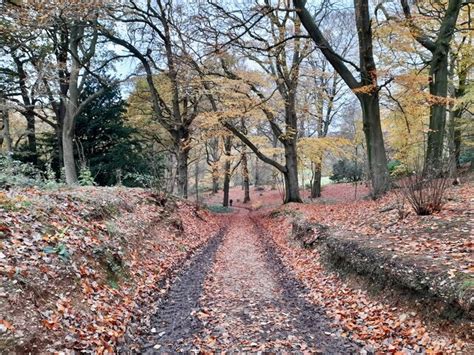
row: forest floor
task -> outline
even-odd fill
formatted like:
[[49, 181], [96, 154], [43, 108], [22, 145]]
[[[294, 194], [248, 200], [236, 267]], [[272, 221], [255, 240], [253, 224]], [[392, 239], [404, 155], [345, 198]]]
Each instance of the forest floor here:
[[[445, 204], [442, 211], [430, 216], [417, 216], [406, 203], [400, 209], [400, 196], [392, 192], [377, 202], [367, 198], [368, 191], [363, 185], [356, 188], [350, 184], [325, 185], [321, 199], [305, 199], [305, 204], [281, 205], [281, 194], [278, 190], [260, 189], [251, 191], [251, 202], [246, 205], [242, 204], [243, 190], [239, 187], [233, 188], [230, 193], [234, 206], [249, 208], [254, 221], [258, 221], [267, 238], [274, 242], [280, 259], [287, 269], [308, 289], [310, 302], [323, 311], [336, 329], [335, 334], [348, 338], [368, 352], [375, 351], [391, 352], [404, 351], [408, 353], [430, 351], [446, 353], [470, 353], [474, 351], [472, 325], [474, 290], [473, 232], [474, 228], [474, 185], [471, 176], [466, 176], [461, 185], [448, 188]], [[304, 248], [294, 239], [294, 222], [327, 226], [332, 236], [316, 243], [315, 248]], [[217, 203], [223, 196], [210, 196], [209, 203]], [[307, 197], [308, 192], [301, 191], [302, 196]]]
[[[306, 299], [307, 291], [282, 264], [271, 241], [265, 238], [258, 223], [253, 220], [248, 210], [240, 208], [226, 218], [224, 235], [218, 238], [218, 244], [212, 243], [181, 275], [173, 285], [169, 293], [161, 302], [160, 310], [151, 321], [148, 328], [143, 327], [141, 336], [131, 336], [127, 350], [176, 352], [191, 351], [195, 352], [236, 351], [303, 351], [346, 354], [356, 352], [359, 346], [335, 334], [322, 310], [311, 305]], [[208, 265], [211, 259], [213, 265]]]
[[[472, 181], [449, 189], [445, 209], [436, 215], [420, 217], [410, 212], [400, 220], [391, 207], [397, 197], [391, 194], [376, 202], [364, 198], [368, 191], [360, 185], [356, 195], [353, 186], [346, 184], [324, 186], [322, 199], [281, 206], [280, 191], [252, 189], [251, 203], [243, 205], [239, 200], [244, 195], [240, 187], [231, 190], [234, 207], [227, 213], [215, 214], [190, 203], [137, 189], [109, 188], [80, 188], [55, 191], [19, 190], [0, 193], [0, 352], [91, 351], [99, 353], [121, 352], [226, 351], [285, 351], [308, 353], [473, 353], [471, 319], [466, 315], [448, 318], [439, 311], [434, 315], [408, 291], [400, 293], [390, 288], [375, 287], [365, 278], [346, 273], [328, 264], [320, 246], [308, 249], [300, 247], [293, 238], [292, 223], [300, 220], [327, 225], [331, 229], [348, 232], [340, 237], [344, 243], [348, 239], [362, 250], [385, 250], [403, 260], [416, 273], [421, 264], [445, 269], [448, 283], [462, 275], [464, 282], [472, 277], [472, 226], [474, 186]], [[223, 196], [219, 194], [207, 198], [208, 205], [218, 204]], [[437, 303], [431, 303], [432, 308], [444, 308]]]
[[165, 292], [170, 276], [220, 229], [216, 218], [206, 210], [198, 209], [194, 204], [139, 189], [86, 187], [73, 189], [63, 188], [57, 190], [19, 189], [0, 192], [0, 353], [39, 353], [61, 351], [93, 351], [97, 353], [112, 353], [133, 319], [143, 318], [158, 293]]

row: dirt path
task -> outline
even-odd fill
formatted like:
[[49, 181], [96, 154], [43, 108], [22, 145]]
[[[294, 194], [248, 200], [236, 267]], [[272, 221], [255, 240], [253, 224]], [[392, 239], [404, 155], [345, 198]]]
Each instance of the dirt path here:
[[149, 331], [142, 342], [141, 351], [214, 351], [221, 350], [244, 351], [303, 351], [327, 353], [348, 353], [355, 352], [357, 348], [333, 333], [321, 310], [315, 308], [306, 301], [304, 289], [281, 264], [271, 243], [260, 230], [257, 222], [252, 219], [248, 211], [242, 209], [228, 218], [227, 231], [222, 238], [215, 238], [192, 262], [172, 286], [166, 298], [162, 303]]

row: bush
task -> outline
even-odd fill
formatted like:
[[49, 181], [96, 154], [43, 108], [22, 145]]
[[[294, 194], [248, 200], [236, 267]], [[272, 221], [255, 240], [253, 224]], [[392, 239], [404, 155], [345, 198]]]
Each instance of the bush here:
[[474, 162], [474, 149], [472, 148], [468, 148], [460, 154], [459, 162], [461, 165], [470, 163]]
[[28, 187], [40, 185], [43, 183], [41, 176], [41, 172], [34, 167], [31, 163], [23, 163], [19, 161], [10, 159], [10, 158], [4, 156], [0, 156], [0, 188], [17, 187]]
[[338, 182], [352, 182], [361, 181], [363, 172], [361, 167], [354, 161], [348, 161], [347, 159], [343, 159], [336, 162], [333, 166], [333, 175], [329, 178], [333, 181]]
[[164, 156], [160, 154], [148, 154], [146, 157], [146, 168], [132, 172], [126, 173], [123, 177], [123, 185], [131, 187], [143, 187], [151, 189], [155, 191], [162, 191], [165, 186], [165, 165]]
[[410, 169], [404, 164], [402, 163], [394, 167], [393, 171], [390, 171], [390, 175], [394, 177], [400, 177], [409, 176], [411, 173]]
[[444, 201], [444, 194], [448, 186], [448, 174], [429, 173], [425, 170], [421, 172], [414, 172], [407, 177], [400, 180], [398, 193], [401, 194], [402, 199], [406, 199], [415, 211], [417, 215], [430, 215], [435, 212], [439, 212], [442, 208]]
[[80, 169], [80, 173], [78, 179], [80, 185], [83, 186], [94, 186], [95, 184], [94, 178], [91, 171], [88, 167], [83, 167]]

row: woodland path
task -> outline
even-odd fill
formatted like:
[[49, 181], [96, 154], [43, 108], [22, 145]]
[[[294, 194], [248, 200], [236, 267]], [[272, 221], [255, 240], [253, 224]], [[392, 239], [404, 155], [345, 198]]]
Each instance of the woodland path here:
[[332, 329], [322, 311], [305, 300], [306, 290], [281, 263], [271, 242], [259, 227], [258, 221], [252, 218], [252, 213], [244, 209], [237, 209], [232, 215], [226, 217], [225, 230], [215, 237], [190, 262], [175, 280], [166, 296], [160, 301], [160, 305], [150, 327], [145, 334], [140, 337], [139, 351], [144, 353], [187, 351], [287, 351], [313, 353], [345, 354], [357, 352], [357, 347], [332, 333]]

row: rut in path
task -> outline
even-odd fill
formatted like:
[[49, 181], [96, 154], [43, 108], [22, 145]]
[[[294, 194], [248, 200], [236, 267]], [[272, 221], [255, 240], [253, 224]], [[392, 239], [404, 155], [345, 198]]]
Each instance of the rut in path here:
[[356, 352], [357, 346], [333, 334], [323, 311], [306, 301], [304, 288], [284, 267], [276, 254], [273, 245], [262, 232], [246, 210], [240, 210], [229, 218], [227, 229], [222, 241], [218, 238], [214, 239], [181, 275], [173, 285], [167, 297], [163, 302], [141, 350], [146, 351], [212, 351], [221, 350], [244, 351], [303, 351], [344, 354]]

